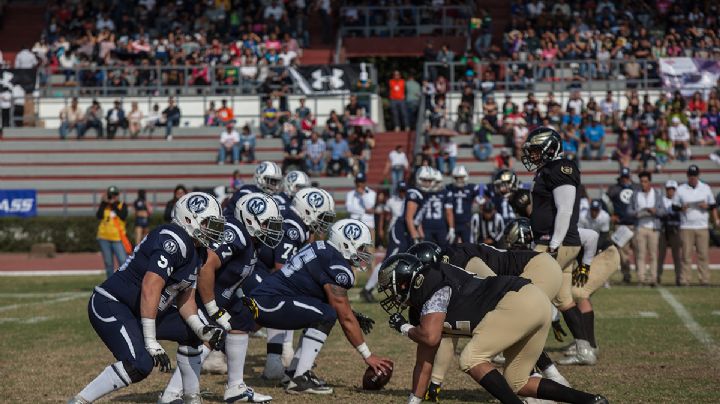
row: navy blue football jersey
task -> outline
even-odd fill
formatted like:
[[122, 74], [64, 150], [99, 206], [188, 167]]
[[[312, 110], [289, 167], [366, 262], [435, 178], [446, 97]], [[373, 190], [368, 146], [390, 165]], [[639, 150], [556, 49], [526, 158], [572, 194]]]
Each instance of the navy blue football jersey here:
[[333, 284], [349, 290], [353, 286], [355, 281], [353, 272], [348, 262], [336, 248], [324, 241], [316, 241], [299, 250], [291, 259], [286, 262], [282, 269], [265, 278], [259, 286], [251, 292], [251, 296], [310, 296], [327, 303], [327, 298], [323, 288], [325, 284]]
[[290, 208], [284, 212], [283, 231], [283, 238], [274, 251], [274, 264], [278, 263], [283, 265], [296, 254], [298, 250], [302, 248], [309, 239], [310, 233], [308, 228], [297, 213], [294, 208]]
[[409, 188], [407, 191], [405, 201], [404, 199], [403, 213], [398, 218], [396, 223], [401, 223], [405, 226], [405, 213], [407, 210], [408, 205], [411, 201], [417, 204], [416, 217], [420, 217], [418, 215], [422, 210], [425, 203], [425, 193], [416, 188]]
[[422, 227], [425, 229], [447, 228], [447, 219], [445, 216], [445, 208], [452, 208], [452, 199], [447, 197], [447, 192], [443, 190], [426, 194], [425, 202], [421, 214]]
[[281, 214], [284, 216], [285, 213], [290, 206], [292, 199], [292, 198], [288, 196], [284, 191], [280, 193], [272, 196], [277, 203]]
[[238, 200], [243, 196], [250, 193], [265, 193], [257, 185], [253, 184], [245, 184], [239, 189], [234, 193], [228, 202], [225, 206], [223, 210], [223, 216], [226, 218], [235, 217], [235, 210]]
[[455, 221], [456, 224], [469, 223], [472, 216], [472, 206], [478, 194], [478, 186], [471, 184], [466, 184], [462, 187], [459, 187], [454, 184], [449, 184], [446, 188], [446, 199], [452, 203]]
[[196, 248], [192, 238], [177, 224], [171, 223], [159, 226], [154, 229], [135, 247], [134, 251], [117, 271], [104, 282], [100, 286], [121, 302], [127, 305], [136, 315], [140, 316], [140, 301], [142, 281], [147, 272], [153, 272], [160, 276], [165, 282], [165, 287], [161, 296], [158, 310], [162, 311], [172, 304], [177, 294], [189, 288], [195, 288], [198, 271], [206, 259], [206, 248]]
[[243, 224], [238, 220], [234, 218], [228, 218], [225, 227], [223, 235], [223, 243], [218, 245], [214, 245], [213, 249], [219, 258], [222, 264], [215, 276], [215, 285], [214, 290], [216, 299], [230, 299], [236, 290], [253, 271], [257, 261], [257, 253], [249, 234]]

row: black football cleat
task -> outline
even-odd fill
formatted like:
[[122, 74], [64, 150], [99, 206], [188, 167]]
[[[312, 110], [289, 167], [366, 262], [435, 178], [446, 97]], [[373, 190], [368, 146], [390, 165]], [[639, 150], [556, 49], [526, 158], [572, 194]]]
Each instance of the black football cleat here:
[[424, 400], [430, 402], [439, 402], [439, 398], [441, 387], [442, 386], [433, 382], [430, 382]]
[[609, 400], [603, 396], [601, 395], [596, 395], [593, 399], [586, 404], [609, 404]]

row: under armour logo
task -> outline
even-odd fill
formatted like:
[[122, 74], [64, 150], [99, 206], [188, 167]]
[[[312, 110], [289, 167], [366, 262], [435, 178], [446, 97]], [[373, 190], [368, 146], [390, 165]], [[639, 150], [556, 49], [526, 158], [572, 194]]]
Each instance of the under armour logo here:
[[340, 69], [332, 68], [332, 75], [323, 75], [323, 72], [320, 68], [312, 72], [311, 75], [313, 79], [312, 85], [313, 89], [318, 90], [322, 90], [325, 84], [329, 85], [331, 90], [340, 89], [344, 87], [344, 82], [342, 78], [345, 73]]

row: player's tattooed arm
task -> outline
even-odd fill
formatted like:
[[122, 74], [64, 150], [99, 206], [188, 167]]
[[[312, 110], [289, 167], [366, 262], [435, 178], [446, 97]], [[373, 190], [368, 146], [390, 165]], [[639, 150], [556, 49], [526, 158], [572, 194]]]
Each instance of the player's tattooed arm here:
[[337, 285], [331, 284], [329, 284], [329, 289], [332, 295], [335, 296], [342, 298], [343, 297], [347, 298], [348, 294], [347, 289], [344, 288]]
[[323, 286], [330, 306], [336, 311], [339, 323], [349, 342], [354, 346], [358, 346], [364, 342], [363, 335], [359, 324], [353, 312], [349, 302], [347, 289], [335, 284], [328, 283]]

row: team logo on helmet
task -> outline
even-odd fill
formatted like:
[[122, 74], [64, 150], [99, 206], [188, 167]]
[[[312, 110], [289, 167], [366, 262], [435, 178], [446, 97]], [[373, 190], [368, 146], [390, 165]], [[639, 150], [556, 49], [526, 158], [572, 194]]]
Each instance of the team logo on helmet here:
[[323, 205], [324, 201], [324, 198], [322, 194], [318, 192], [310, 192], [307, 197], [307, 201], [309, 205], [315, 208], [319, 208]]
[[250, 213], [257, 216], [262, 214], [267, 210], [267, 205], [264, 199], [257, 197], [250, 199], [247, 203], [247, 208]]
[[225, 243], [232, 243], [236, 237], [234, 232], [230, 229], [225, 229], [223, 233], [223, 239]]
[[209, 205], [209, 200], [206, 196], [202, 195], [195, 195], [189, 198], [187, 202], [187, 206], [188, 210], [195, 214], [201, 213], [207, 209]]
[[298, 173], [294, 171], [293, 171], [288, 174], [288, 180], [291, 182], [293, 182], [297, 180], [298, 178]]
[[346, 238], [353, 241], [359, 239], [362, 233], [361, 227], [353, 223], [348, 224], [344, 227], [343, 232]]
[[255, 174], [261, 174], [265, 172], [267, 168], [267, 163], [260, 163], [262, 164], [258, 165], [255, 172], [257, 173]]
[[414, 289], [419, 289], [422, 285], [424, 281], [424, 275], [420, 274], [418, 274], [415, 280], [413, 285]]
[[166, 252], [170, 254], [174, 254], [177, 251], [178, 247], [177, 243], [173, 240], [165, 240], [163, 243], [163, 248]]

